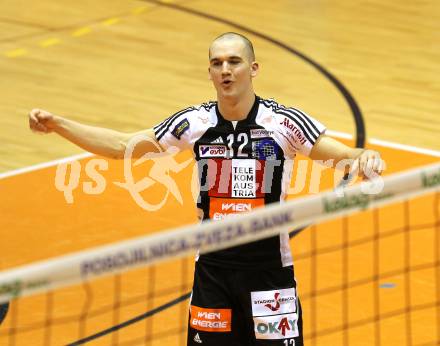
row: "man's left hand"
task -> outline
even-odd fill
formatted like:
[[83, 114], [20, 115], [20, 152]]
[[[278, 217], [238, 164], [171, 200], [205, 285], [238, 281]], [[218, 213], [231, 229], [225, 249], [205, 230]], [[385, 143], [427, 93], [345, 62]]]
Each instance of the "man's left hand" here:
[[353, 172], [357, 171], [359, 176], [365, 179], [373, 178], [377, 175], [381, 175], [385, 168], [385, 164], [380, 155], [377, 151], [366, 149], [356, 158], [351, 171]]

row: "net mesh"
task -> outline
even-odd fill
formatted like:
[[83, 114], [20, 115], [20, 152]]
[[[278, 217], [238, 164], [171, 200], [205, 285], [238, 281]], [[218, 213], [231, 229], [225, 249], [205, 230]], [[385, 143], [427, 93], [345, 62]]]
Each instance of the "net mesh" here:
[[[379, 209], [367, 211], [307, 228], [291, 240], [295, 259], [295, 267], [300, 297], [303, 306], [305, 339], [308, 345], [351, 345], [363, 342], [376, 345], [438, 345], [440, 320], [440, 236], [440, 198], [437, 192]], [[193, 259], [188, 257], [145, 268], [135, 270], [71, 287], [52, 291], [45, 294], [14, 300], [7, 317], [0, 329], [0, 345], [41, 345], [82, 344], [93, 340], [94, 344], [113, 345], [185, 345], [188, 303], [193, 271]]]
[[304, 244], [308, 243], [307, 250], [296, 255], [296, 267], [301, 279], [302, 303], [307, 315], [305, 319], [305, 337], [311, 345], [350, 345], [364, 343], [370, 345], [438, 345], [440, 338], [440, 279], [439, 194], [433, 194], [400, 203], [387, 207], [364, 212], [320, 225], [311, 227], [310, 231], [300, 235]]
[[[304, 337], [308, 345], [439, 345], [440, 335], [440, 198], [438, 191], [377, 209], [372, 209], [308, 227], [291, 239], [299, 294], [304, 312]], [[95, 345], [184, 345], [186, 338], [186, 324], [188, 316], [188, 301], [193, 275], [193, 260], [192, 256], [134, 270], [33, 296], [13, 300], [8, 315], [0, 327], [0, 345], [52, 345], [67, 344], [78, 345], [90, 342]]]

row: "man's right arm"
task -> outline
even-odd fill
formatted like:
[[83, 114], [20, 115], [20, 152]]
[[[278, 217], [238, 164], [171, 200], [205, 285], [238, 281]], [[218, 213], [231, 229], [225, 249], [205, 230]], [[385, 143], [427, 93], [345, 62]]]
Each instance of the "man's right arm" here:
[[122, 159], [129, 142], [134, 136], [141, 135], [145, 136], [146, 140], [137, 143], [136, 150], [133, 156], [139, 157], [148, 152], [159, 152], [156, 138], [153, 130], [149, 129], [134, 133], [125, 133], [109, 129], [86, 125], [76, 122], [40, 109], [33, 109], [29, 114], [29, 126], [34, 132], [43, 133], [55, 132], [61, 136], [85, 150], [95, 154], [115, 159]]

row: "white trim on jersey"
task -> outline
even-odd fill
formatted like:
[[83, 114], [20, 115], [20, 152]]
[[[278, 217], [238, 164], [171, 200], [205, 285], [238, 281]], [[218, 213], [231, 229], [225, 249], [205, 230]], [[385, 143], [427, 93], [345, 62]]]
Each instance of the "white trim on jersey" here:
[[[216, 126], [217, 122], [218, 122], [215, 107], [215, 103], [209, 103], [196, 106], [190, 107], [178, 112], [154, 127], [156, 138], [159, 143], [165, 150], [170, 147], [174, 146], [182, 150], [187, 149], [192, 149], [196, 141], [211, 127]], [[179, 132], [178, 126], [181, 125], [182, 127]]]
[[291, 252], [289, 238], [289, 234], [285, 232], [281, 233], [280, 234], [280, 253], [282, 265], [282, 267], [285, 267], [293, 265], [293, 260]]
[[300, 110], [293, 108], [288, 108], [281, 105], [272, 100], [261, 100], [260, 104], [264, 110], [261, 113], [259, 123], [260, 125], [275, 131], [274, 135], [277, 140], [288, 157], [293, 158], [298, 151], [302, 154], [308, 156], [318, 137], [325, 132], [326, 127], [318, 121]]
[[291, 182], [293, 169], [294, 169], [294, 160], [288, 159], [286, 159], [284, 163], [282, 178], [281, 187], [281, 193], [280, 200], [285, 200], [287, 197]]

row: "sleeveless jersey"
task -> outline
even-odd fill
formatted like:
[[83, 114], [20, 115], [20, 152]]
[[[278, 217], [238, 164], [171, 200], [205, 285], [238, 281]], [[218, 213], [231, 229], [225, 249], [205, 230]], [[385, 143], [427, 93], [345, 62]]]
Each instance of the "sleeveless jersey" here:
[[[173, 145], [181, 150], [188, 149], [192, 151], [198, 165], [200, 188], [197, 206], [202, 212], [204, 220], [210, 219], [218, 220], [261, 207], [269, 203], [281, 202], [285, 199], [290, 183], [294, 159], [297, 152], [308, 156], [318, 137], [325, 131], [325, 127], [319, 122], [298, 109], [284, 106], [271, 99], [263, 99], [257, 96], [253, 106], [245, 119], [235, 122], [227, 121], [220, 113], [216, 101], [190, 107], [176, 113], [154, 127], [155, 137], [164, 150]], [[226, 267], [253, 268], [272, 268], [292, 265], [288, 233], [277, 236], [222, 250], [201, 255], [199, 261]]]

